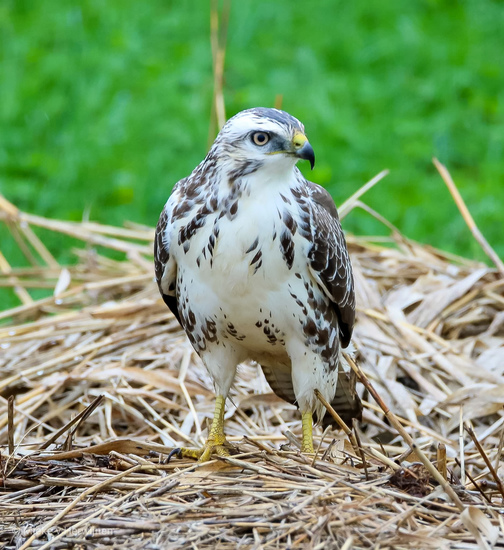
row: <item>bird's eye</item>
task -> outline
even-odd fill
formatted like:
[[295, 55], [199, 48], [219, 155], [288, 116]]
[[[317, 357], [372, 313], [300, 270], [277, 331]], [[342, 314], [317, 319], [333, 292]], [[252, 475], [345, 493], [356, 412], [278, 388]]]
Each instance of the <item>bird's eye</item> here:
[[252, 136], [252, 140], [254, 144], [261, 146], [265, 145], [268, 142], [270, 138], [269, 134], [268, 134], [264, 132], [255, 132]]

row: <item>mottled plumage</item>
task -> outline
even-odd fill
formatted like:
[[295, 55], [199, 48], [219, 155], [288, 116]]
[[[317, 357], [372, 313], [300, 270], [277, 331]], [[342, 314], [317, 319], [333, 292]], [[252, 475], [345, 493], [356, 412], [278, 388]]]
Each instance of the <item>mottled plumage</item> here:
[[313, 392], [318, 389], [345, 420], [360, 416], [361, 406], [355, 391], [355, 381], [340, 349], [349, 345], [355, 318], [355, 299], [352, 269], [344, 237], [333, 200], [323, 188], [306, 180], [294, 164], [302, 157], [314, 162], [313, 150], [306, 139], [302, 124], [288, 113], [272, 109], [257, 108], [241, 112], [226, 123], [203, 162], [187, 177], [176, 184], [157, 225], [155, 244], [155, 264], [156, 278], [163, 298], [177, 318], [214, 379], [217, 394], [226, 397], [235, 375], [237, 363], [250, 359], [259, 362], [274, 392], [284, 399], [321, 418], [323, 411]]

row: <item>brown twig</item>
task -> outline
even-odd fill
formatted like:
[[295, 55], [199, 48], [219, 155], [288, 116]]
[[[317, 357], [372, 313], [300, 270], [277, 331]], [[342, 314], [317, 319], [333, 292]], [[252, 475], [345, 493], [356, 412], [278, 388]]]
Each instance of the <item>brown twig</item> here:
[[413, 439], [404, 429], [397, 419], [393, 412], [388, 408], [360, 368], [355, 363], [349, 355], [344, 354], [346, 359], [358, 377], [359, 381], [363, 384], [378, 404], [393, 427], [394, 427], [404, 440], [417, 455], [419, 459], [432, 476], [441, 485], [443, 489], [461, 512], [466, 508], [451, 486], [441, 475], [428, 459]]
[[488, 468], [495, 482], [504, 502], [504, 487], [488, 456], [478, 440], [476, 435], [473, 430], [471, 426], [466, 423], [464, 427], [474, 443], [483, 460]]
[[495, 458], [494, 468], [497, 470], [499, 468], [501, 457], [504, 449], [504, 425], [501, 429], [498, 446], [497, 451]]
[[446, 481], [447, 475], [446, 452], [446, 446], [442, 443], [438, 443], [437, 450], [437, 457], [436, 466], [438, 470], [442, 476]]
[[475, 238], [482, 248], [485, 253], [491, 260], [500, 272], [504, 274], [504, 264], [485, 238], [477, 226], [468, 209], [458, 189], [452, 179], [450, 174], [445, 166], [437, 159], [433, 157], [433, 162], [434, 164], [448, 188], [464, 220]]
[[338, 210], [340, 219], [343, 219], [357, 204], [361, 196], [363, 195], [389, 174], [389, 170], [383, 170], [362, 186], [352, 195], [339, 206]]
[[14, 453], [15, 446], [14, 448], [14, 397], [12, 394], [8, 399], [8, 446], [9, 454], [11, 457]]
[[92, 414], [93, 411], [100, 405], [103, 400], [103, 395], [99, 395], [86, 408], [73, 418], [64, 426], [43, 443], [39, 446], [39, 450], [43, 450], [47, 448], [59, 438], [63, 434], [67, 431], [75, 424], [78, 424], [72, 432], [72, 435], [81, 423]]
[[358, 448], [359, 452], [359, 456], [360, 456], [362, 461], [366, 480], [369, 480], [369, 476], [367, 462], [365, 457], [365, 453], [363, 448], [361, 442], [357, 427], [357, 422], [358, 422], [354, 417], [353, 422], [353, 431]]
[[[366, 468], [364, 454], [358, 444], [355, 434], [350, 429], [331, 405], [323, 396], [317, 388], [314, 392], [316, 396], [336, 422], [341, 429], [342, 429], [349, 439], [354, 449], [355, 454], [360, 457], [363, 463], [364, 468]], [[367, 476], [367, 470], [366, 473]]]
[[[466, 475], [473, 485], [483, 497], [489, 504], [493, 504], [492, 503], [490, 499], [485, 493], [480, 486], [476, 481], [469, 473], [466, 469], [465, 474]], [[455, 461], [457, 465], [461, 468], [462, 466], [459, 459], [455, 456]]]
[[10, 265], [7, 260], [3, 254], [0, 249], [0, 272], [8, 276], [8, 284], [12, 287], [14, 291], [17, 295], [20, 300], [24, 305], [34, 303], [32, 298], [26, 289], [21, 286], [19, 278], [14, 276], [10, 274], [12, 270]]
[[226, 120], [224, 93], [223, 94], [224, 80], [224, 68], [226, 49], [227, 36], [231, 4], [231, 0], [225, 0], [220, 13], [219, 12], [218, 0], [211, 0], [210, 25], [210, 37], [212, 53], [213, 66], [214, 86], [211, 117], [208, 140], [209, 148], [215, 139], [216, 129], [221, 129]]

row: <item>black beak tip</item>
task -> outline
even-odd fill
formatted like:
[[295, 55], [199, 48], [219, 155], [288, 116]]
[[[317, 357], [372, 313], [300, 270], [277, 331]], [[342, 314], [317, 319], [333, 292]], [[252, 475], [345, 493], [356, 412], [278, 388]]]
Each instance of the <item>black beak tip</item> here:
[[309, 142], [306, 142], [298, 152], [297, 154], [300, 159], [309, 160], [310, 164], [312, 171], [315, 165], [315, 154], [313, 149]]

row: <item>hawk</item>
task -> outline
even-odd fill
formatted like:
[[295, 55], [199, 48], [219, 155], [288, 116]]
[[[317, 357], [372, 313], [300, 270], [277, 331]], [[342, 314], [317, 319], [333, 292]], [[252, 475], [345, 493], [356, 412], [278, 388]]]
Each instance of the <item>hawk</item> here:
[[212, 454], [228, 455], [231, 447], [224, 436], [224, 417], [225, 403], [239, 363], [251, 359], [260, 365], [272, 389], [279, 397], [298, 406], [302, 417], [302, 452], [313, 453], [312, 427], [314, 415], [318, 421], [324, 420], [324, 408], [315, 395], [316, 388], [345, 420], [361, 415], [361, 403], [355, 391], [355, 380], [340, 351], [350, 344], [355, 316], [355, 298], [352, 268], [336, 207], [329, 193], [317, 184], [307, 181], [296, 166], [299, 159], [308, 160], [313, 168], [315, 155], [300, 121], [282, 110], [254, 107], [239, 113], [227, 121], [204, 159], [191, 174], [176, 184], [162, 212], [156, 229], [155, 248], [155, 274], [161, 295], [182, 326], [213, 379], [216, 393], [214, 417], [205, 446], [201, 449], [176, 449], [179, 455], [208, 460]]

